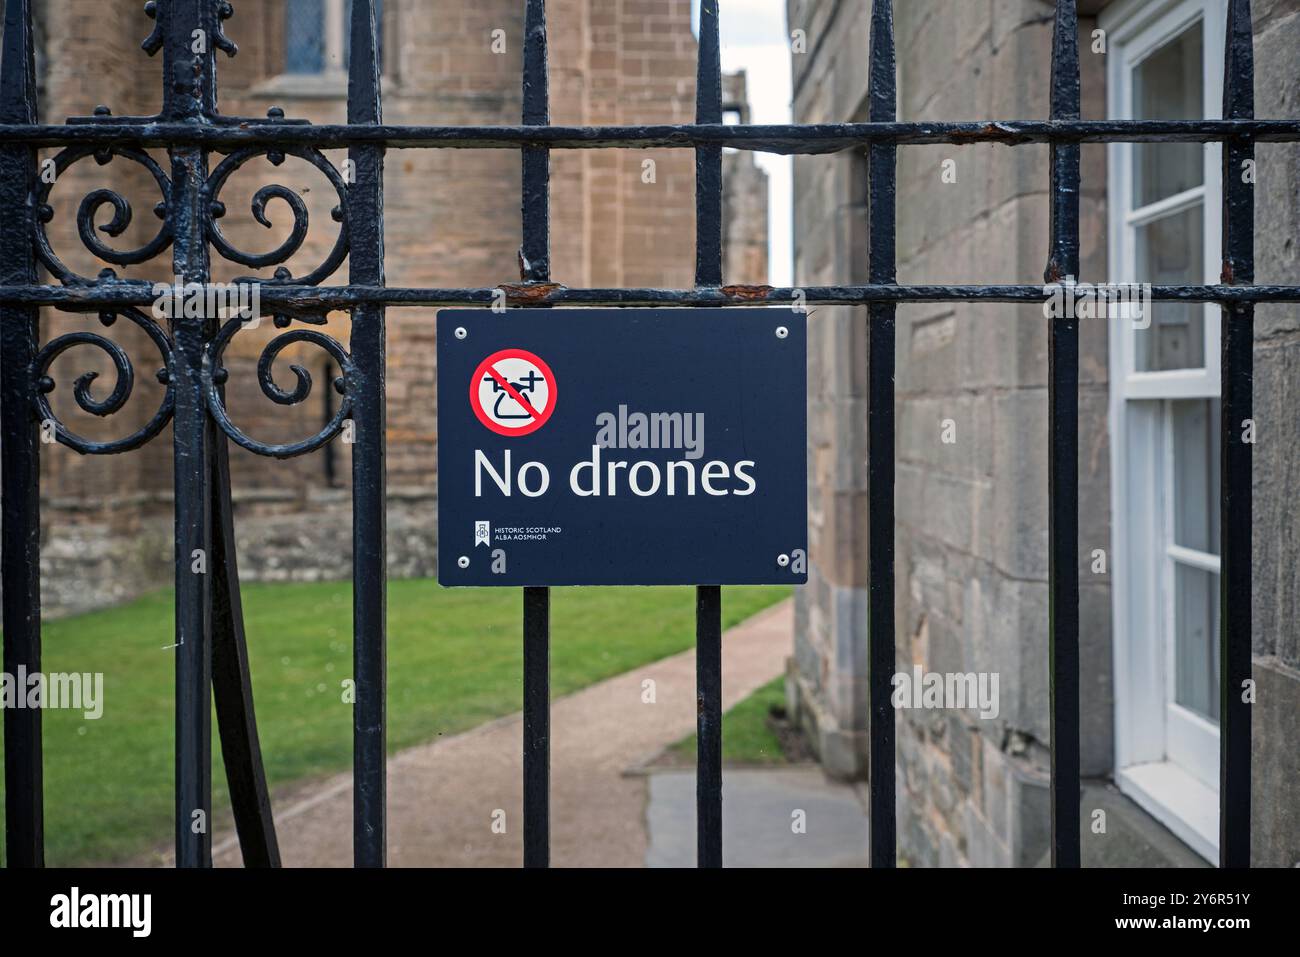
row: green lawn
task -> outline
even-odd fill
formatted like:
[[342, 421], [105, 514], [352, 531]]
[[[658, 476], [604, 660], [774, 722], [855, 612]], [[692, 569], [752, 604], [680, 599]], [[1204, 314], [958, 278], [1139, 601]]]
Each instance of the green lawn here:
[[[779, 677], [759, 689], [724, 713], [722, 727], [723, 762], [740, 764], [779, 764], [787, 761], [779, 739], [766, 722], [772, 708], [785, 708], [784, 677]], [[694, 762], [697, 754], [697, 736], [692, 734], [673, 746], [674, 756], [685, 762]]]
[[[124, 860], [170, 840], [172, 805], [174, 655], [171, 649], [173, 611], [171, 593], [163, 591], [113, 609], [45, 624], [43, 670], [47, 672], [104, 672], [104, 713], [100, 720], [86, 720], [80, 712], [49, 710], [44, 717], [45, 810], [47, 861], [52, 866]], [[390, 751], [463, 730], [521, 708], [521, 591], [517, 589], [442, 589], [430, 580], [403, 580], [389, 584], [388, 739]], [[247, 584], [243, 593], [258, 722], [268, 777], [273, 790], [305, 777], [346, 769], [351, 766], [351, 706], [342, 703], [341, 683], [351, 675], [351, 583]], [[565, 588], [552, 591], [552, 694], [557, 696], [693, 646], [695, 609], [692, 588]], [[731, 587], [724, 589], [724, 627], [735, 624], [790, 594], [789, 587]], [[214, 778], [216, 808], [228, 808], [214, 722]]]

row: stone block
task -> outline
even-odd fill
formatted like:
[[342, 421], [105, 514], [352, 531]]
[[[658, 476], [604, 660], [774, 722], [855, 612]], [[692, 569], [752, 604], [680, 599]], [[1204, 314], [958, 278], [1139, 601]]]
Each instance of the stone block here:
[[981, 735], [981, 745], [983, 752], [981, 764], [982, 782], [980, 792], [981, 796], [980, 813], [998, 840], [1006, 846], [1010, 841], [1012, 824], [1010, 819], [1009, 788], [1010, 773], [1004, 755], [993, 741], [987, 736]]
[[966, 856], [972, 867], [1010, 867], [1010, 854], [1006, 845], [996, 834], [972, 802], [968, 801], [963, 806], [963, 821], [967, 847]]
[[896, 404], [896, 441], [899, 459], [957, 477], [976, 480], [992, 475], [993, 465], [992, 404], [989, 397], [960, 394], [923, 394], [901, 399]]
[[[1110, 507], [1111, 488], [1109, 426], [1109, 399], [1106, 391], [1088, 388], [1080, 390], [1078, 424], [1079, 543], [1079, 574], [1081, 582], [1108, 582], [1112, 561]], [[1092, 570], [1094, 549], [1103, 549], [1106, 553], [1106, 572], [1098, 574]]]
[[1009, 575], [1024, 579], [1046, 580], [1048, 568], [1048, 415], [1046, 395], [1039, 390], [1024, 390], [996, 396], [993, 400], [994, 444], [993, 460], [995, 521], [993, 562]]
[[969, 795], [972, 790], [972, 769], [971, 754], [972, 726], [965, 716], [957, 713], [949, 713], [947, 734], [949, 739], [950, 770], [955, 787], [964, 795]]
[[1251, 865], [1258, 867], [1300, 867], [1300, 752], [1295, 745], [1300, 739], [1300, 672], [1272, 658], [1255, 658], [1252, 671], [1257, 687], [1257, 701], [1252, 710]]
[[953, 303], [911, 304], [896, 311], [896, 392], [902, 397], [950, 390], [959, 380], [959, 323]]
[[869, 764], [869, 736], [864, 732], [841, 729], [837, 724], [835, 717], [824, 704], [824, 695], [815, 688], [806, 674], [801, 671], [792, 677], [797, 701], [795, 712], [800, 717], [800, 725], [826, 773], [836, 780], [863, 780], [867, 776]]
[[1296, 572], [1297, 556], [1300, 552], [1300, 511], [1296, 507], [1296, 490], [1300, 488], [1300, 461], [1295, 452], [1300, 446], [1300, 420], [1295, 411], [1300, 403], [1300, 336], [1271, 342], [1267, 347], [1257, 346], [1256, 353], [1253, 415], [1258, 426], [1253, 458], [1253, 505], [1254, 650], [1257, 655], [1275, 655], [1292, 666], [1300, 664], [1300, 630], [1295, 624], [1300, 618], [1300, 576]]
[[1007, 758], [1009, 767], [1007, 792], [1009, 829], [1008, 848], [1012, 867], [1033, 867], [1050, 846], [1051, 839], [1050, 782], [1049, 776], [1019, 761]]
[[925, 821], [917, 815], [910, 815], [904, 819], [899, 819], [899, 858], [909, 867], [932, 868], [938, 865], [938, 852], [931, 830]]
[[999, 673], [1000, 712], [996, 720], [980, 720], [980, 730], [990, 734], [1000, 728], [1016, 729], [1044, 743], [1049, 739], [1049, 705], [1047, 663], [1047, 589], [1045, 584], [1016, 581], [992, 572], [981, 578], [973, 578], [967, 585], [967, 609], [964, 635], [969, 656], [966, 670]]
[[943, 616], [935, 615], [929, 619], [929, 659], [923, 663], [925, 670], [944, 674], [965, 672], [965, 657], [960, 626]]
[[[1261, 45], [1273, 32], [1273, 28], [1277, 26], [1279, 32], [1300, 30], [1300, 23], [1287, 23], [1286, 20], [1300, 13], [1300, 0], [1256, 0], [1252, 5], [1252, 18], [1257, 44]], [[1257, 73], [1256, 88], [1261, 89], [1261, 79], [1257, 62]], [[1275, 114], [1256, 112], [1261, 116]]]
[[938, 867], [945, 868], [969, 867], [969, 865], [959, 848], [958, 840], [950, 833], [945, 831], [939, 833], [938, 846]]
[[1080, 588], [1080, 670], [1081, 766], [1083, 775], [1101, 777], [1110, 773], [1114, 766], [1114, 694], [1113, 639], [1111, 628], [1111, 591], [1108, 585], [1090, 585], [1085, 582]]

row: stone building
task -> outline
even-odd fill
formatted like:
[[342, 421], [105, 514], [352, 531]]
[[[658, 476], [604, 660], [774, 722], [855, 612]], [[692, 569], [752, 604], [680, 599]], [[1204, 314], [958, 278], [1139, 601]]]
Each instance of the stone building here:
[[[897, 732], [899, 856], [915, 866], [1035, 866], [1045, 861], [1049, 844], [1047, 325], [1039, 306], [937, 304], [900, 306], [897, 315], [896, 659], [899, 672], [998, 673], [1001, 703], [995, 718], [974, 710], [899, 710]], [[1194, 864], [1217, 860], [1218, 314], [1212, 307], [1158, 305], [1146, 330], [1120, 320], [1081, 323], [1079, 482], [1085, 864]], [[793, 706], [830, 773], [853, 780], [867, 777], [866, 310], [818, 308], [809, 320], [811, 581], [797, 600], [797, 632], [787, 685]], [[1299, 470], [1300, 312], [1293, 304], [1259, 307], [1255, 326], [1255, 506], [1252, 862], [1290, 867], [1300, 861], [1300, 577]], [[1048, 146], [900, 146], [898, 168], [898, 282], [1041, 284], [1049, 245]], [[1221, 178], [1217, 145], [1084, 146], [1081, 208], [1082, 278], [1089, 281], [1218, 282]], [[1053, 4], [1040, 0], [913, 0], [895, 4], [900, 121], [1047, 118]], [[1220, 116], [1225, 0], [1080, 0], [1083, 117], [1199, 118]], [[866, 159], [849, 152], [795, 160], [796, 284], [866, 282]], [[787, 0], [788, 27], [806, 31], [807, 52], [793, 55], [795, 122], [863, 121], [867, 113], [870, 0]], [[1300, 147], [1261, 143], [1257, 149], [1257, 282], [1295, 283], [1300, 272]], [[1300, 0], [1254, 0], [1257, 117], [1300, 116]], [[1095, 810], [1107, 811], [1106, 834], [1094, 833]]]
[[[143, 448], [120, 456], [86, 456], [54, 447], [43, 456], [43, 570], [46, 613], [58, 614], [113, 602], [171, 581], [171, 441], [168, 429]], [[685, 150], [556, 151], [552, 156], [552, 277], [567, 286], [690, 286], [694, 275], [694, 154]], [[390, 150], [385, 166], [386, 280], [394, 286], [481, 287], [519, 280], [520, 162], [518, 150]], [[697, 43], [691, 29], [690, 0], [553, 0], [548, 5], [552, 123], [561, 124], [681, 123], [693, 118]], [[394, 124], [518, 124], [524, 6], [516, 0], [385, 0], [382, 4], [383, 117]], [[349, 445], [336, 440], [318, 453], [280, 462], [232, 448], [236, 530], [243, 577], [276, 580], [347, 576], [351, 567]], [[241, 48], [235, 58], [218, 57], [219, 107], [224, 114], [262, 117], [276, 107], [287, 117], [339, 124], [346, 118], [346, 0], [237, 0], [225, 31]], [[42, 122], [58, 122], [105, 105], [117, 115], [154, 113], [161, 102], [161, 63], [139, 50], [151, 24], [135, 0], [36, 0]], [[433, 308], [388, 310], [388, 454], [390, 574], [432, 575], [435, 550], [436, 426]], [[225, 210], [219, 225], [233, 247], [252, 254], [271, 251], [290, 236], [294, 216], [285, 200], [270, 198], [259, 226], [249, 209], [258, 189], [277, 182], [299, 194], [310, 218], [307, 239], [283, 265], [302, 278], [326, 260], [340, 230], [331, 213], [340, 198], [323, 170], [293, 154], [276, 166], [261, 154], [232, 174], [220, 197]], [[118, 236], [103, 235], [111, 210], [99, 209], [100, 240], [114, 249], [144, 246], [159, 226], [149, 211], [161, 198], [144, 164], [117, 156], [103, 167], [88, 156], [62, 173], [50, 193], [49, 241], [71, 271], [90, 278], [110, 264], [120, 275], [170, 281], [170, 250], [144, 265], [113, 265], [85, 250], [76, 233], [77, 206], [90, 191], [111, 186], [130, 200], [135, 214]], [[278, 330], [269, 323], [236, 334], [228, 349], [230, 418], [245, 432], [267, 442], [297, 440], [314, 434], [336, 409], [331, 358], [310, 344], [290, 346], [274, 366], [279, 387], [293, 389], [293, 363], [312, 376], [312, 392], [298, 405], [275, 405], [257, 386], [256, 361]], [[120, 413], [100, 420], [75, 408], [71, 385], [85, 370], [97, 371], [96, 396], [112, 389], [112, 365], [94, 348], [74, 347], [53, 363], [53, 409], [77, 432], [99, 438], [127, 435], [147, 422], [160, 401], [157, 351], [144, 334], [119, 317], [111, 331], [136, 363], [135, 391]], [[763, 283], [766, 277], [766, 181], [749, 154], [728, 154], [726, 257], [728, 282]], [[96, 317], [49, 313], [43, 337], [99, 326]], [[274, 272], [229, 262], [213, 250], [215, 280]], [[321, 329], [347, 343], [348, 316], [335, 312]], [[746, 110], [743, 75], [729, 81], [730, 110]], [[346, 264], [322, 282], [346, 282]], [[328, 151], [325, 165], [342, 163], [343, 151]]]

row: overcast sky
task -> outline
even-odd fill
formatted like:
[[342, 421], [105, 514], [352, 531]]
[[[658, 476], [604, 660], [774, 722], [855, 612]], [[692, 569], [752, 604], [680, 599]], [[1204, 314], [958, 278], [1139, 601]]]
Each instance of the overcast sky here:
[[[716, 0], [719, 4], [722, 67], [726, 72], [745, 69], [753, 122], [759, 124], [790, 123], [791, 80], [789, 38], [785, 23], [785, 0]], [[790, 157], [757, 152], [756, 160], [769, 176], [769, 284], [776, 286], [793, 285], [792, 218], [792, 170]], [[697, 17], [699, 0], [693, 0]]]

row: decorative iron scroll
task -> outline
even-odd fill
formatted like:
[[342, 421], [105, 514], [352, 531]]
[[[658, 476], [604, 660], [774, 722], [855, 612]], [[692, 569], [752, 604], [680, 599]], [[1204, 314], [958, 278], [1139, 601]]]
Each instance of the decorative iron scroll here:
[[74, 400], [83, 411], [105, 418], [121, 410], [130, 396], [134, 386], [134, 371], [130, 358], [118, 343], [96, 332], [78, 331], [59, 336], [47, 343], [36, 355], [33, 366], [34, 385], [33, 398], [42, 423], [51, 423], [56, 440], [83, 454], [113, 454], [138, 448], [158, 434], [171, 418], [174, 398], [172, 384], [170, 342], [158, 324], [138, 309], [125, 307], [118, 310], [101, 312], [99, 319], [104, 326], [112, 326], [120, 314], [145, 331], [157, 347], [165, 365], [158, 370], [157, 377], [166, 387], [160, 406], [151, 419], [142, 428], [123, 438], [101, 442], [87, 439], [71, 431], [53, 412], [48, 396], [55, 388], [54, 379], [48, 374], [51, 365], [63, 352], [80, 345], [94, 346], [106, 354], [113, 363], [116, 377], [112, 391], [103, 399], [96, 400], [89, 389], [99, 373], [87, 371], [76, 378], [73, 389]]
[[41, 182], [35, 194], [35, 228], [36, 252], [41, 263], [63, 284], [93, 284], [96, 280], [77, 274], [65, 265], [53, 250], [45, 227], [55, 215], [48, 198], [56, 182], [71, 165], [90, 155], [102, 166], [118, 156], [140, 164], [149, 172], [157, 184], [162, 197], [152, 210], [161, 221], [158, 233], [148, 242], [138, 248], [122, 251], [108, 246], [96, 235], [95, 216], [101, 207], [111, 204], [114, 214], [112, 219], [97, 229], [113, 237], [121, 235], [131, 223], [134, 214], [130, 202], [114, 189], [102, 188], [92, 190], [82, 200], [77, 211], [77, 231], [85, 247], [99, 259], [121, 266], [142, 264], [168, 249], [173, 239], [167, 215], [172, 183], [159, 164], [146, 152], [128, 147], [110, 146], [106, 147], [73, 147], [63, 150], [53, 159], [55, 176], [51, 182]]
[[273, 165], [280, 166], [288, 155], [296, 156], [320, 170], [332, 184], [341, 202], [330, 211], [333, 218], [341, 226], [333, 247], [323, 262], [305, 276], [296, 279], [281, 265], [273, 280], [264, 280], [269, 284], [288, 284], [317, 285], [336, 271], [348, 254], [347, 187], [343, 178], [331, 162], [318, 149], [294, 147], [252, 147], [235, 151], [225, 158], [210, 175], [204, 187], [207, 234], [213, 246], [224, 259], [252, 268], [263, 268], [284, 263], [300, 249], [308, 234], [309, 218], [306, 204], [298, 193], [280, 184], [269, 184], [260, 188], [253, 197], [251, 207], [254, 219], [268, 229], [272, 224], [266, 213], [267, 203], [274, 198], [283, 201], [293, 213], [293, 227], [289, 236], [273, 250], [258, 254], [238, 250], [225, 236], [218, 222], [227, 212], [218, 196], [231, 175], [257, 156], [264, 154]]
[[[353, 373], [352, 358], [338, 341], [317, 330], [299, 328], [278, 335], [264, 347], [257, 365], [258, 381], [262, 391], [270, 400], [280, 405], [294, 405], [304, 402], [311, 393], [314, 384], [310, 372], [301, 365], [293, 364], [289, 367], [297, 380], [292, 390], [284, 390], [274, 381], [273, 370], [275, 361], [284, 348], [298, 342], [310, 343], [321, 348], [337, 362], [342, 372], [326, 387], [333, 387], [343, 398], [328, 423], [313, 436], [297, 442], [278, 444], [265, 443], [248, 436], [233, 423], [226, 408], [221, 388], [228, 379], [228, 371], [221, 363], [224, 350], [236, 333], [249, 324], [246, 320], [236, 318], [227, 321], [208, 347], [203, 379], [210, 414], [225, 434], [238, 445], [256, 454], [280, 458], [288, 458], [311, 452], [323, 446], [341, 432], [352, 411], [352, 397], [349, 387]], [[276, 317], [275, 326], [283, 328], [291, 321], [286, 317]], [[301, 319], [305, 321], [320, 323], [324, 319]]]
[[[226, 155], [201, 185], [200, 225], [212, 248], [224, 259], [254, 269], [276, 267], [272, 278], [245, 277], [236, 281], [260, 286], [317, 285], [335, 273], [349, 254], [346, 180], [317, 147], [287, 145], [238, 148]], [[133, 222], [133, 206], [118, 190], [95, 188], [83, 197], [76, 214], [77, 233], [86, 249], [101, 261], [117, 266], [141, 265], [166, 252], [174, 240], [171, 218], [172, 183], [163, 166], [143, 149], [113, 144], [68, 147], [52, 158], [54, 176], [41, 179], [33, 193], [37, 260], [64, 286], [99, 286], [120, 281], [111, 267], [94, 278], [76, 273], [55, 251], [46, 228], [55, 216], [49, 195], [65, 171], [89, 155], [102, 167], [118, 156], [145, 167], [162, 196], [152, 210], [162, 223], [153, 238], [136, 248], [114, 249], [97, 234], [120, 237]], [[145, 331], [157, 347], [165, 364], [156, 375], [167, 386], [160, 408], [142, 428], [122, 439], [97, 443], [74, 432], [55, 416], [48, 397], [56, 385], [48, 370], [57, 357], [74, 347], [88, 345], [103, 351], [117, 375], [110, 394], [98, 400], [90, 390], [99, 373], [88, 371], [77, 377], [72, 391], [78, 406], [90, 414], [107, 417], [121, 410], [131, 395], [136, 377], [132, 361], [120, 344], [97, 332], [75, 331], [56, 337], [38, 352], [32, 368], [36, 412], [60, 442], [84, 454], [110, 454], [138, 448], [159, 433], [172, 417], [174, 407], [173, 364], [179, 361], [168, 333], [143, 307], [107, 307], [100, 314], [101, 323], [110, 327], [120, 314]], [[267, 208], [273, 199], [285, 203], [294, 219], [288, 236], [273, 249], [260, 254], [239, 249], [223, 231], [219, 222], [227, 213], [219, 195], [235, 173], [260, 155], [277, 167], [292, 155], [320, 170], [334, 188], [339, 201], [330, 212], [340, 229], [326, 257], [306, 274], [296, 278], [284, 264], [302, 249], [309, 232], [308, 206], [299, 192], [279, 183], [261, 186], [251, 198], [252, 217], [265, 228], [273, 227]], [[228, 438], [254, 453], [282, 458], [313, 452], [341, 432], [353, 409], [348, 387], [353, 367], [350, 355], [336, 340], [321, 332], [298, 328], [277, 336], [264, 347], [258, 363], [258, 381], [264, 395], [279, 405], [298, 405], [310, 396], [314, 380], [303, 366], [289, 365], [296, 381], [292, 389], [283, 389], [274, 381], [273, 364], [287, 346], [304, 342], [320, 347], [336, 361], [343, 373], [329, 384], [344, 397], [328, 424], [313, 436], [298, 442], [271, 445], [251, 438], [230, 421], [222, 389], [229, 373], [221, 364], [223, 352], [235, 334], [261, 317], [245, 315], [226, 321], [206, 347], [207, 363], [201, 373], [209, 413]], [[234, 13], [229, 2], [216, 3], [212, 44], [232, 57], [237, 50], [220, 25]], [[141, 47], [152, 56], [164, 46], [161, 9], [152, 1], [144, 9], [155, 25]], [[294, 320], [318, 324], [326, 321], [317, 315], [283, 307], [275, 310], [274, 324], [283, 330]], [[106, 106], [75, 122], [114, 125], [134, 118], [115, 118]], [[304, 120], [285, 120], [282, 110], [272, 107], [267, 117], [288, 126], [304, 125]], [[96, 226], [96, 215], [107, 205], [114, 213], [107, 223]], [[233, 123], [238, 118], [213, 116], [215, 122]]]

